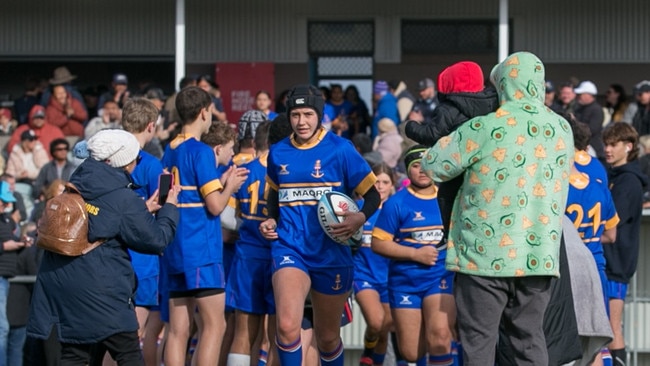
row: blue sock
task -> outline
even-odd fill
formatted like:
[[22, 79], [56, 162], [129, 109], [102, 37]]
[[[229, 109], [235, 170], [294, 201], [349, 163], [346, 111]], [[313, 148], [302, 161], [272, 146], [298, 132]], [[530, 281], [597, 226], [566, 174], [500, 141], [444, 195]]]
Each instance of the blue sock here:
[[453, 364], [453, 359], [451, 354], [447, 354], [443, 355], [430, 355], [428, 358], [428, 366], [452, 366]]
[[258, 366], [265, 366], [267, 365], [268, 357], [268, 352], [264, 350], [260, 349], [259, 352], [258, 362]]
[[330, 352], [326, 352], [320, 351], [320, 358], [322, 366], [344, 366], [344, 360], [343, 353], [344, 349], [343, 344], [340, 338], [337, 346], [334, 350]]
[[427, 356], [425, 355], [416, 361], [416, 366], [427, 366]]
[[373, 353], [372, 358], [374, 366], [375, 365], [383, 365], [385, 358], [386, 354], [381, 354]]
[[601, 354], [604, 366], [613, 366], [613, 362], [612, 357], [609, 350], [610, 349], [604, 348], [601, 350]]
[[300, 337], [295, 341], [289, 344], [281, 344], [276, 335], [276, 343], [278, 351], [279, 360], [281, 365], [302, 365], [302, 346]]
[[454, 366], [462, 366], [463, 364], [463, 352], [462, 345], [460, 342], [452, 341], [452, 357], [454, 362]]

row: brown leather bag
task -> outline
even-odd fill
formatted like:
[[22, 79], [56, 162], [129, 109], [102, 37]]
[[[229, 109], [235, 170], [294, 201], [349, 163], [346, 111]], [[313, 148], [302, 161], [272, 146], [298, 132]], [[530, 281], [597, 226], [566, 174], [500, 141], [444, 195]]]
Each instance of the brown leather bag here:
[[86, 203], [77, 189], [72, 183], [66, 183], [64, 192], [46, 202], [43, 214], [38, 223], [38, 227], [37, 246], [49, 251], [66, 256], [82, 256], [100, 245], [105, 241], [98, 241], [91, 243], [88, 240], [88, 213], [86, 207]]

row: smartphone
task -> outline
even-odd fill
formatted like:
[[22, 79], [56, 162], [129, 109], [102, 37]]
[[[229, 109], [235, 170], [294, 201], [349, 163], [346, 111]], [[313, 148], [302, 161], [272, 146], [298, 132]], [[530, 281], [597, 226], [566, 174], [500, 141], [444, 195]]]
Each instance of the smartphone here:
[[172, 174], [163, 173], [159, 177], [159, 185], [158, 202], [161, 206], [166, 202], [169, 192], [172, 187], [173, 183], [173, 178]]

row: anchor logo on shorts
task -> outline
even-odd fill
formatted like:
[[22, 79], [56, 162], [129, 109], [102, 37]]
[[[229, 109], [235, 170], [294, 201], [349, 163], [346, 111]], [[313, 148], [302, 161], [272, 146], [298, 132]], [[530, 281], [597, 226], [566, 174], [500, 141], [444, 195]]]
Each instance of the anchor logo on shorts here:
[[324, 176], [324, 173], [321, 172], [321, 160], [316, 160], [314, 167], [314, 171], [311, 174], [312, 177], [316, 178], [320, 178]]
[[449, 288], [447, 284], [447, 281], [444, 279], [443, 279], [440, 281], [439, 288], [440, 289], [444, 290]]
[[334, 290], [337, 291], [341, 289], [342, 289], [341, 280], [341, 275], [339, 274], [337, 274], [335, 278], [334, 285], [334, 286], [330, 287]]

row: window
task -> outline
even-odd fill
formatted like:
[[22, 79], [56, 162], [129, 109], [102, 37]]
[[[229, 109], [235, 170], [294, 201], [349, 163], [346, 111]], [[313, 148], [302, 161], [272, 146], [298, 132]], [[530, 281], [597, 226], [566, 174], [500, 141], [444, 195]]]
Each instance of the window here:
[[401, 35], [402, 55], [454, 54], [467, 54], [494, 53], [498, 51], [498, 21], [480, 20], [456, 20], [452, 21], [446, 20], [402, 20]]

